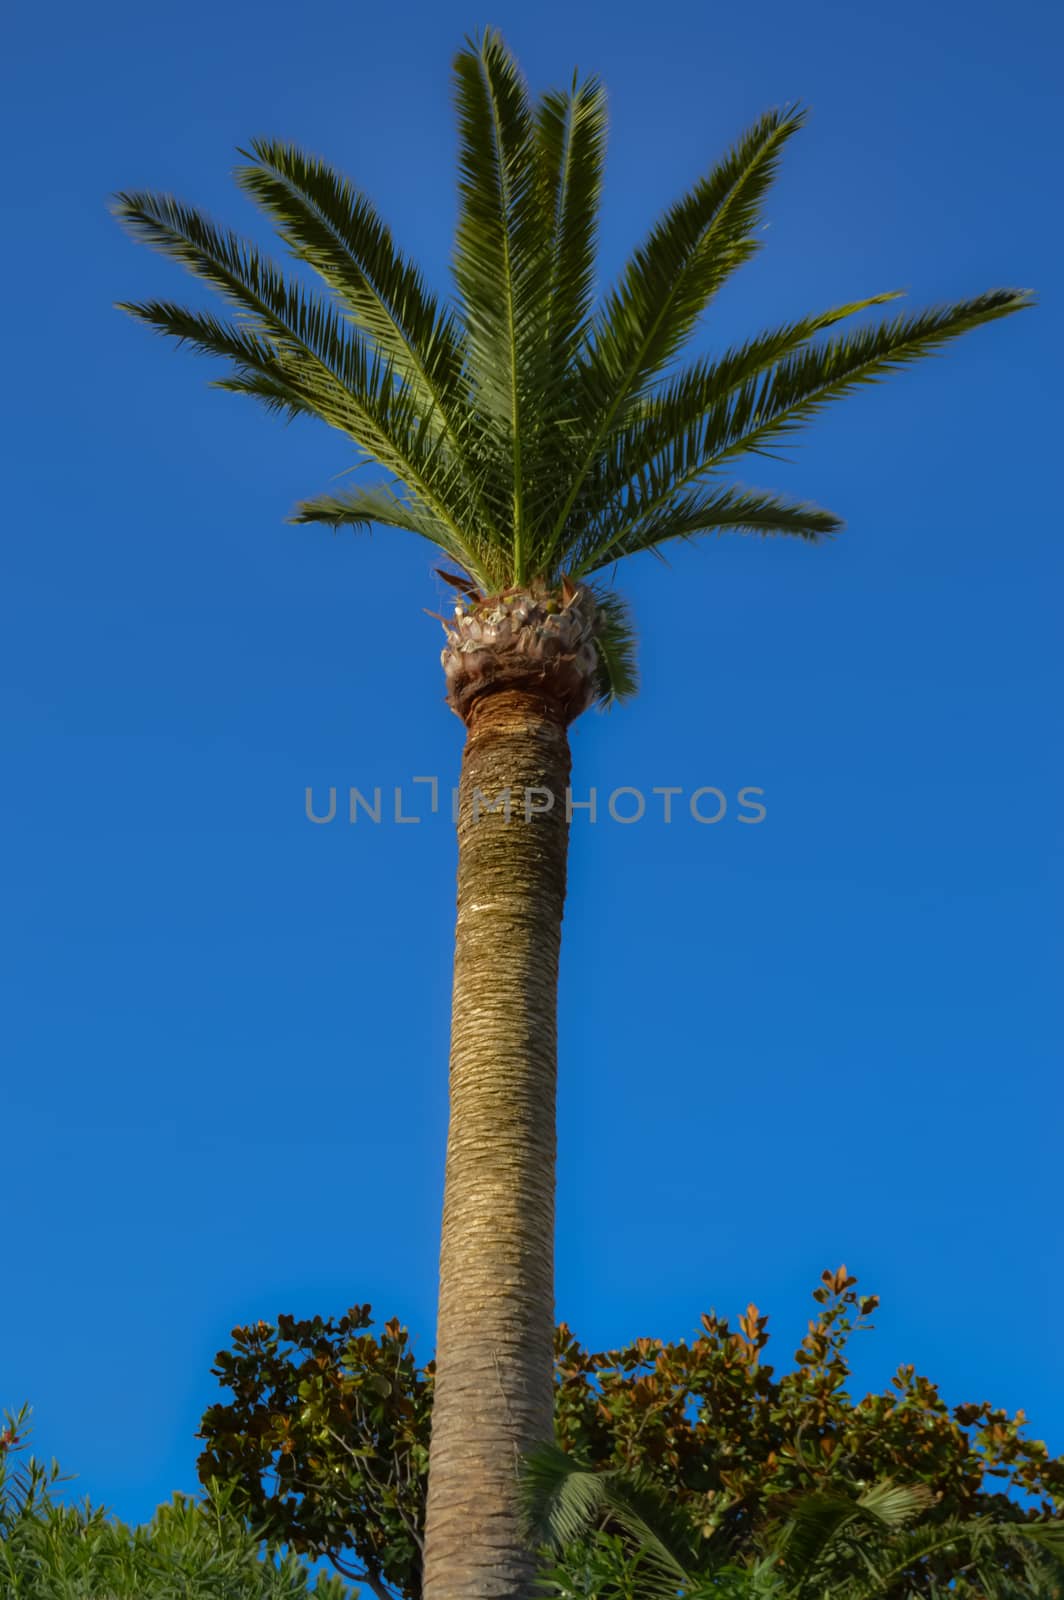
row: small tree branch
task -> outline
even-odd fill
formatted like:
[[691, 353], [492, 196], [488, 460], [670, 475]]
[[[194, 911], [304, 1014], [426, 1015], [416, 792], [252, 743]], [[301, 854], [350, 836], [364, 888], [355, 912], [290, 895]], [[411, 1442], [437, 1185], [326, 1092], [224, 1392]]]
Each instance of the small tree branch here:
[[395, 1595], [385, 1584], [381, 1578], [367, 1569], [362, 1570], [347, 1565], [334, 1551], [329, 1551], [326, 1556], [340, 1575], [356, 1583], [364, 1583], [371, 1589], [377, 1600], [395, 1600]]

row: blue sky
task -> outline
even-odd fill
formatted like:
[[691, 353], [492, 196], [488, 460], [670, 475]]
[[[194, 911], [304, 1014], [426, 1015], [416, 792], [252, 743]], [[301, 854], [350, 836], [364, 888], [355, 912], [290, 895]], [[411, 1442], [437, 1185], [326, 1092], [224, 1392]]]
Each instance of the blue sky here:
[[813, 108], [767, 209], [766, 250], [723, 292], [696, 345], [706, 350], [798, 312], [900, 286], [916, 305], [1009, 283], [1039, 289], [1043, 304], [846, 403], [805, 435], [787, 463], [751, 462], [744, 481], [815, 499], [848, 517], [849, 531], [827, 548], [716, 540], [624, 574], [642, 633], [643, 694], [629, 709], [575, 728], [576, 785], [763, 787], [764, 824], [575, 824], [562, 986], [558, 1310], [589, 1343], [692, 1332], [701, 1311], [760, 1304], [789, 1355], [821, 1267], [845, 1261], [885, 1306], [859, 1353], [859, 1383], [878, 1386], [909, 1360], [961, 1398], [1027, 1408], [1035, 1434], [1064, 1452], [1059, 1363], [1060, 938], [1058, 395], [1060, 221], [1056, 8], [1028, 7], [1021, 28], [984, 0], [711, 8], [689, 2], [433, 5], [105, 4], [20, 9], [8, 24], [6, 501], [3, 596], [4, 708], [3, 1127], [6, 1213], [0, 1404], [34, 1403], [38, 1446], [79, 1475], [79, 1489], [135, 1518], [194, 1479], [194, 1426], [215, 1391], [209, 1364], [234, 1322], [371, 1302], [408, 1322], [431, 1353], [443, 1156], [454, 852], [447, 824], [311, 827], [303, 790], [456, 777], [462, 732], [441, 701], [432, 552], [400, 536], [334, 537], [283, 521], [297, 497], [325, 489], [351, 458], [338, 434], [280, 424], [207, 386], [208, 364], [166, 347], [111, 309], [114, 299], [201, 293], [118, 231], [105, 206], [116, 187], [169, 188], [263, 237], [229, 177], [237, 144], [265, 131], [325, 153], [370, 193], [435, 283], [444, 286], [454, 208], [450, 58], [467, 30], [497, 22], [539, 89], [580, 67], [606, 78], [614, 127], [601, 243], [604, 283], [654, 216], [767, 106], [799, 98]]

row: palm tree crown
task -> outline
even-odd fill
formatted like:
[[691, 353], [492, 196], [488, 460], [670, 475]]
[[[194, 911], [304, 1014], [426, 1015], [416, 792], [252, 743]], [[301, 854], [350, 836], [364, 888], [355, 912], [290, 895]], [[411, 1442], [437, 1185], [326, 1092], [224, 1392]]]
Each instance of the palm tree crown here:
[[519, 589], [543, 598], [576, 585], [592, 596], [596, 691], [607, 701], [634, 691], [632, 635], [623, 601], [595, 579], [623, 557], [706, 532], [731, 530], [817, 539], [842, 526], [829, 511], [723, 481], [732, 459], [779, 442], [831, 400], [941, 346], [945, 340], [1032, 303], [1026, 291], [1004, 290], [820, 338], [831, 326], [897, 296], [880, 293], [773, 329], [718, 355], [677, 368], [674, 361], [717, 289], [754, 253], [761, 208], [784, 146], [805, 120], [800, 108], [769, 112], [653, 227], [609, 294], [596, 306], [593, 278], [606, 134], [606, 98], [595, 78], [546, 94], [535, 104], [499, 35], [490, 29], [460, 52], [454, 65], [459, 122], [460, 212], [454, 251], [455, 305], [443, 304], [397, 247], [369, 200], [326, 164], [274, 140], [254, 140], [236, 179], [269, 216], [291, 254], [317, 272], [329, 294], [318, 298], [249, 243], [169, 196], [122, 192], [115, 210], [133, 232], [213, 285], [236, 312], [232, 321], [159, 299], [122, 307], [154, 328], [231, 364], [217, 386], [254, 397], [275, 412], [318, 417], [344, 433], [395, 481], [303, 501], [293, 520], [362, 528], [378, 523], [422, 534], [456, 565], [473, 601]]

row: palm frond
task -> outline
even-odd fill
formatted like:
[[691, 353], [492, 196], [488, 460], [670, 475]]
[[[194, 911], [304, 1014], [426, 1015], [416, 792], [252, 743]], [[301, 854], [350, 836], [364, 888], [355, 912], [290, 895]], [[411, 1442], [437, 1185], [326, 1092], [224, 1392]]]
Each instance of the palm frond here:
[[452, 312], [443, 308], [426, 287], [420, 272], [397, 251], [389, 229], [363, 194], [325, 162], [283, 142], [257, 138], [246, 153], [251, 164], [236, 169], [237, 182], [267, 212], [294, 256], [314, 269], [409, 392], [421, 415], [446, 436], [450, 449], [466, 470], [467, 481], [474, 481], [471, 459], [477, 413], [470, 407], [461, 334]]
[[1051, 1600], [1064, 1576], [1064, 1523], [1058, 1521], [924, 1520], [935, 1499], [927, 1486], [881, 1482], [860, 1491], [844, 1483], [800, 1496], [789, 1506], [784, 1523], [754, 1559], [731, 1565], [726, 1551], [696, 1539], [684, 1513], [673, 1507], [660, 1489], [620, 1472], [592, 1473], [554, 1447], [536, 1452], [525, 1464], [522, 1482], [529, 1535], [559, 1554], [584, 1550], [589, 1540], [618, 1531], [639, 1557], [631, 1578], [637, 1600], [675, 1600], [678, 1591], [695, 1600], [730, 1594], [749, 1600], [824, 1600], [888, 1600], [919, 1578], [920, 1591], [935, 1594], [939, 1576], [945, 1575], [940, 1600], [947, 1600], [951, 1580], [965, 1579], [960, 1592], [981, 1594], [988, 1600]]
[[287, 385], [263, 373], [248, 369], [237, 369], [226, 377], [213, 380], [210, 386], [225, 391], [244, 395], [258, 401], [269, 413], [281, 416], [290, 421], [299, 416], [319, 417], [317, 408], [294, 397]]
[[550, 243], [549, 329], [552, 375], [559, 385], [580, 347], [592, 308], [597, 230], [606, 147], [607, 117], [605, 89], [596, 78], [580, 81], [575, 76], [570, 91], [550, 91], [541, 98], [536, 112], [536, 134], [544, 195], [543, 210], [548, 223]]
[[531, 1541], [546, 1545], [559, 1552], [601, 1527], [611, 1523], [635, 1543], [642, 1556], [647, 1600], [668, 1596], [674, 1600], [678, 1589], [689, 1587], [690, 1544], [687, 1527], [657, 1491], [622, 1473], [588, 1471], [555, 1446], [544, 1446], [526, 1458], [521, 1479], [527, 1533]]
[[[728, 383], [745, 364], [759, 361], [759, 352], [739, 349], [715, 368], [711, 363], [679, 378], [675, 386], [648, 402], [643, 420], [615, 440], [610, 461], [599, 469], [600, 494], [613, 497], [612, 518], [617, 520], [617, 507], [637, 507], [644, 522], [668, 522], [683, 490], [696, 484], [734, 456], [760, 451], [787, 438], [833, 400], [940, 349], [943, 344], [976, 327], [1030, 306], [1034, 301], [1026, 291], [997, 290], [969, 301], [905, 316], [805, 347], [730, 387]], [[586, 532], [580, 542], [577, 570], [590, 571]], [[610, 549], [629, 553], [624, 538]], [[766, 350], [775, 336], [765, 336]]]
[[803, 1494], [794, 1506], [774, 1550], [781, 1568], [799, 1591], [807, 1585], [815, 1590], [827, 1581], [840, 1558], [873, 1545], [876, 1549], [893, 1548], [890, 1541], [902, 1528], [928, 1509], [933, 1497], [924, 1485], [901, 1485], [885, 1482], [871, 1486], [856, 1496], [842, 1488]]
[[345, 327], [340, 313], [309, 296], [246, 240], [216, 226], [192, 208], [168, 196], [123, 193], [116, 196], [115, 210], [132, 233], [180, 262], [221, 292], [243, 315], [251, 332], [283, 355], [286, 369], [298, 380], [301, 392], [318, 416], [349, 435], [369, 459], [377, 460], [410, 488], [447, 529], [453, 547], [471, 555], [477, 536], [459, 474], [406, 387], [396, 381], [394, 370]]
[[630, 495], [623, 504], [594, 523], [572, 553], [572, 576], [582, 577], [608, 567], [624, 557], [647, 551], [658, 552], [663, 544], [676, 539], [689, 539], [706, 534], [731, 532], [790, 536], [813, 542], [842, 530], [843, 523], [833, 513], [806, 502], [793, 502], [767, 492], [735, 486], [713, 490], [702, 486], [687, 492], [668, 495], [669, 481], [665, 476], [660, 492], [655, 478], [644, 493]]
[[527, 92], [515, 62], [496, 31], [489, 30], [457, 55], [454, 66], [459, 123], [460, 209], [453, 264], [462, 308], [477, 403], [507, 462], [507, 528], [512, 550], [512, 582], [521, 583], [525, 577], [528, 457], [534, 452], [538, 416], [537, 399], [543, 388], [546, 347], [543, 335], [550, 264], [544, 230], [534, 120]]
[[765, 114], [743, 137], [735, 148], [681, 199], [670, 208], [632, 258], [617, 289], [608, 296], [592, 327], [592, 351], [586, 363], [588, 381], [601, 381], [607, 403], [618, 408], [642, 390], [678, 350], [718, 289], [759, 247], [752, 233], [759, 219], [761, 203], [776, 174], [781, 148], [805, 122], [805, 113], [797, 107]]
[[761, 202], [774, 177], [782, 147], [804, 122], [804, 112], [792, 108], [765, 115], [727, 156], [680, 201], [673, 205], [635, 254], [621, 280], [593, 321], [588, 355], [579, 364], [574, 379], [583, 427], [576, 469], [553, 526], [547, 556], [553, 558], [571, 512], [602, 449], [630, 406], [686, 340], [714, 293], [758, 248], [753, 236]]
[[764, 376], [756, 376], [732, 392], [726, 405], [710, 413], [701, 432], [702, 469], [686, 468], [680, 475], [683, 479], [731, 457], [782, 440], [829, 403], [860, 386], [876, 382], [888, 373], [938, 351], [946, 343], [977, 327], [1034, 305], [1033, 296], [1025, 290], [1001, 289], [967, 300], [906, 315], [817, 344], [786, 358]]
[[865, 1518], [888, 1529], [903, 1527], [928, 1511], [934, 1501], [934, 1494], [924, 1483], [900, 1484], [890, 1480], [883, 1480], [864, 1489], [856, 1500]]
[[[1003, 1562], [1010, 1555], [1033, 1556], [1036, 1563], [1044, 1554], [1059, 1583], [1064, 1574], [1061, 1562], [1061, 1523], [996, 1523], [983, 1518], [965, 1521], [955, 1520], [897, 1531], [886, 1541], [870, 1540], [860, 1546], [864, 1570], [835, 1588], [840, 1600], [878, 1600], [892, 1593], [908, 1574], [937, 1558], [948, 1557], [956, 1571], [962, 1570], [975, 1593], [1004, 1594], [1001, 1584]], [[823, 1590], [827, 1566], [823, 1559], [807, 1568], [798, 1594], [819, 1595]], [[1036, 1576], [1036, 1564], [1027, 1573], [1028, 1580]]]
[[173, 338], [180, 344], [186, 344], [201, 353], [229, 359], [240, 365], [268, 369], [281, 375], [275, 346], [248, 329], [246, 325], [223, 321], [211, 313], [194, 310], [170, 301], [150, 300], [143, 302], [116, 302], [116, 308], [146, 323], [159, 333]]
[[338, 315], [307, 295], [297, 284], [285, 279], [280, 269], [247, 241], [215, 224], [191, 207], [167, 195], [119, 193], [113, 209], [132, 234], [176, 260], [220, 292], [248, 322], [253, 331], [290, 355], [308, 378], [315, 378], [323, 403], [334, 395], [338, 402], [372, 402], [395, 387], [390, 367], [373, 357], [360, 340], [347, 338]]
[[150, 300], [145, 302], [118, 302], [117, 308], [152, 327], [158, 332], [204, 354], [229, 359], [235, 366], [234, 376], [216, 381], [214, 386], [254, 395], [273, 409], [286, 412], [290, 415], [317, 415], [316, 407], [301, 388], [298, 375], [286, 361], [284, 353], [242, 324], [226, 322], [210, 313], [198, 311], [167, 301]]
[[621, 494], [660, 458], [671, 473], [700, 460], [701, 430], [709, 417], [726, 405], [733, 393], [814, 340], [818, 334], [846, 319], [900, 297], [899, 292], [892, 291], [850, 303], [766, 331], [716, 357], [696, 362], [643, 397], [626, 425], [612, 435], [587, 485], [590, 499]]
[[460, 332], [453, 316], [427, 289], [420, 271], [397, 251], [390, 231], [365, 195], [325, 162], [283, 141], [254, 139], [245, 155], [251, 164], [236, 168], [236, 181], [269, 215], [294, 256], [312, 266], [350, 311], [356, 324], [378, 347], [400, 378], [414, 386], [422, 385], [419, 400], [425, 410], [434, 405], [445, 411], [468, 399], [462, 377], [463, 353]]
[[[358, 530], [367, 530], [376, 525], [413, 532], [424, 538], [464, 567], [469, 557], [454, 548], [448, 531], [424, 505], [399, 497], [385, 486], [373, 485], [335, 493], [329, 493], [299, 502], [289, 520], [295, 524], [319, 523], [338, 529], [345, 526]], [[465, 569], [482, 584], [485, 576], [474, 567]]]
[[1009, 1526], [1009, 1536], [1021, 1544], [1032, 1544], [1054, 1558], [1056, 1561], [1064, 1563], [1064, 1519], [1056, 1518], [1018, 1522]]

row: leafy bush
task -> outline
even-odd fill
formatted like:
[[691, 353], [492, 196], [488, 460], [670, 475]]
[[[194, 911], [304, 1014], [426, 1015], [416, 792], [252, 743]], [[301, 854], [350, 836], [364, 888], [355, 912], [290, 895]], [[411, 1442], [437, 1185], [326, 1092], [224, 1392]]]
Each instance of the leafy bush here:
[[1064, 1519], [1038, 1519], [1013, 1522], [936, 1517], [935, 1495], [925, 1484], [861, 1486], [838, 1480], [829, 1488], [802, 1491], [777, 1503], [775, 1519], [759, 1530], [747, 1559], [738, 1561], [726, 1537], [703, 1537], [673, 1499], [644, 1474], [587, 1470], [555, 1446], [541, 1448], [526, 1464], [524, 1488], [528, 1533], [549, 1557], [541, 1572], [541, 1590], [558, 1600], [742, 1600], [882, 1600], [885, 1595], [909, 1596], [922, 1591], [941, 1600], [1058, 1600], [1064, 1585]]
[[178, 1494], [144, 1526], [131, 1528], [88, 1503], [69, 1505], [57, 1497], [56, 1488], [65, 1482], [57, 1468], [23, 1456], [28, 1415], [25, 1409], [16, 1415], [7, 1414], [0, 1438], [0, 1594], [7, 1600], [311, 1600], [349, 1600], [349, 1592], [338, 1577], [321, 1575], [314, 1580], [296, 1556], [269, 1549], [232, 1509], [228, 1490], [196, 1501]]
[[[557, 1331], [555, 1409], [557, 1440], [568, 1453], [597, 1471], [638, 1472], [667, 1494], [697, 1535], [742, 1565], [756, 1562], [765, 1535], [798, 1495], [891, 1482], [928, 1490], [930, 1523], [980, 1519], [1008, 1525], [1064, 1510], [1064, 1461], [1026, 1433], [1026, 1419], [980, 1402], [949, 1407], [933, 1382], [902, 1365], [885, 1393], [851, 1397], [848, 1342], [867, 1327], [879, 1301], [858, 1291], [845, 1267], [825, 1272], [813, 1293], [816, 1311], [790, 1369], [778, 1373], [765, 1360], [768, 1318], [751, 1304], [733, 1329], [728, 1320], [708, 1312], [695, 1339], [671, 1343], [648, 1337], [606, 1352], [587, 1352], [564, 1325]], [[233, 1398], [209, 1408], [202, 1421], [201, 1477], [232, 1481], [239, 1508], [275, 1538], [306, 1554], [329, 1556], [343, 1573], [417, 1600], [434, 1364], [418, 1365], [405, 1330], [395, 1319], [373, 1334], [370, 1306], [356, 1306], [339, 1319], [282, 1317], [233, 1330], [231, 1349], [220, 1352], [214, 1372]], [[957, 1557], [947, 1550], [923, 1559], [903, 1592], [927, 1597], [956, 1570]]]

